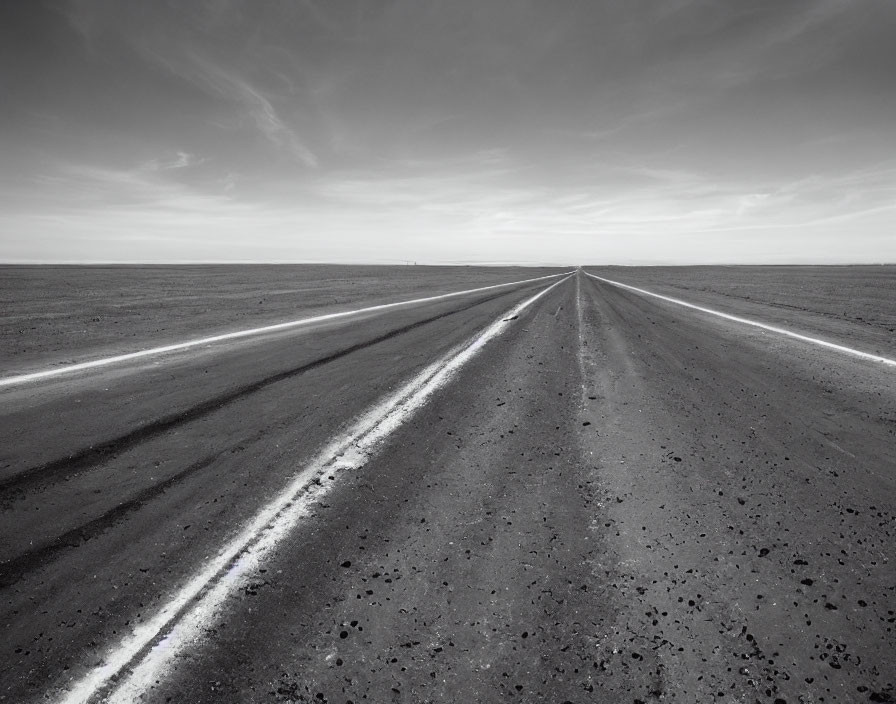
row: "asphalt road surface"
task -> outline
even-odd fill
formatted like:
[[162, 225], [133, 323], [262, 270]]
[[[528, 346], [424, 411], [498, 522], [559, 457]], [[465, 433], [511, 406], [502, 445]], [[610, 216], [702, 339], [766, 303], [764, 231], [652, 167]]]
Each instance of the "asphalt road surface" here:
[[[303, 702], [545, 701], [550, 702], [883, 702], [896, 700], [896, 522], [896, 366], [714, 315], [603, 282], [581, 273], [358, 315], [0, 388], [0, 506], [0, 701]], [[876, 352], [823, 329], [817, 337], [859, 351]], [[813, 318], [791, 312], [790, 323], [812, 338]]]

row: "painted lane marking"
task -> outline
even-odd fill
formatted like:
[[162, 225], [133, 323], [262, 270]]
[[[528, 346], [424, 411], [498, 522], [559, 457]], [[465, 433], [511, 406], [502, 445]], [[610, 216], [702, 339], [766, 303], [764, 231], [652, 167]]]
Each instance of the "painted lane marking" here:
[[69, 364], [51, 369], [0, 378], [0, 388], [64, 375], [142, 358], [161, 355], [224, 341], [243, 338], [310, 325], [351, 316], [383, 311], [405, 306], [431, 302], [479, 292], [540, 281], [561, 276], [569, 276], [571, 271], [564, 274], [557, 274], [454, 292], [416, 299], [376, 305], [349, 311], [344, 311], [227, 333], [147, 349], [79, 363]]
[[327, 479], [340, 473], [360, 469], [376, 451], [378, 445], [403, 424], [491, 340], [508, 328], [505, 318], [518, 315], [552, 289], [569, 279], [570, 275], [543, 289], [501, 316], [475, 337], [459, 346], [423, 370], [397, 391], [360, 416], [346, 433], [335, 439], [295, 476], [288, 486], [260, 511], [244, 529], [168, 600], [159, 612], [108, 651], [103, 661], [58, 697], [59, 704], [82, 704], [93, 701], [130, 703], [136, 701], [163, 678], [177, 656], [205, 639], [209, 627], [222, 615], [229, 597], [248, 583], [264, 560], [310, 511], [315, 500], [325, 494], [334, 484]]
[[878, 355], [868, 353], [821, 339], [808, 336], [785, 329], [700, 306], [681, 300], [594, 275], [588, 272], [584, 272], [587, 276], [606, 283], [652, 297], [736, 322], [790, 337], [861, 358], [891, 366], [896, 366], [896, 360]]

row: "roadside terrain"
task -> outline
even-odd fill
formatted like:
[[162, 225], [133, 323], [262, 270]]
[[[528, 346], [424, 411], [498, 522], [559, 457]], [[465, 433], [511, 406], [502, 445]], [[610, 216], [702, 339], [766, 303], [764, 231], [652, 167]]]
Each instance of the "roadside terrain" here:
[[829, 336], [863, 345], [863, 351], [894, 357], [896, 350], [896, 265], [814, 266], [763, 266], [625, 267], [589, 267], [588, 272], [667, 296], [685, 298], [694, 304], [717, 308], [734, 315], [757, 316], [766, 323], [798, 328], [808, 334]]
[[[573, 275], [491, 290], [1, 389], [0, 458], [0, 630], [6, 651], [0, 663], [0, 701], [60, 701], [171, 603], [177, 593], [339, 434], [438, 360], [447, 368], [462, 350], [471, 350], [455, 374], [381, 434], [374, 451], [317, 474], [293, 509], [301, 515], [256, 565], [223, 570], [111, 679], [97, 681], [92, 700], [223, 702], [607, 701], [612, 702], [884, 702], [896, 700], [896, 520], [896, 368], [736, 323], [596, 280], [587, 273], [893, 358], [892, 312], [879, 292], [893, 289], [896, 271], [796, 270], [774, 280], [774, 271], [587, 268]], [[501, 282], [445, 279], [433, 293]], [[199, 625], [181, 645], [172, 629], [193, 619]], [[517, 269], [516, 280], [554, 273]], [[224, 595], [212, 610], [203, 605], [217, 591]], [[382, 300], [358, 297], [354, 308]], [[833, 291], [852, 291], [838, 305]]]
[[561, 270], [516, 267], [291, 265], [148, 265], [90, 266], [0, 266], [0, 370], [5, 374], [182, 341], [197, 336], [206, 336], [312, 316], [554, 274]]

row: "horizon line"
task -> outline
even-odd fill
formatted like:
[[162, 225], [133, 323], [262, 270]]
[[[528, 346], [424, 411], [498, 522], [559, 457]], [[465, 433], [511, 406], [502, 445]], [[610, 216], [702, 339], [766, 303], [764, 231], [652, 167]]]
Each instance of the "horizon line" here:
[[119, 267], [132, 266], [136, 267], [145, 266], [159, 267], [164, 266], [289, 266], [308, 265], [331, 266], [452, 267], [530, 267], [554, 268], [577, 267], [690, 267], [710, 266], [715, 267], [760, 266], [773, 267], [786, 266], [896, 266], [896, 260], [875, 262], [861, 261], [814, 262], [800, 261], [778, 262], [692, 262], [688, 263], [658, 262], [604, 263], [577, 264], [550, 262], [472, 262], [468, 261], [438, 262], [382, 261], [353, 261], [347, 262], [320, 260], [269, 261], [257, 260], [229, 260], [223, 261], [203, 260], [147, 261], [71, 261], [44, 261], [32, 260], [6, 261], [0, 260], [0, 266], [76, 266], [93, 267], [114, 266]]

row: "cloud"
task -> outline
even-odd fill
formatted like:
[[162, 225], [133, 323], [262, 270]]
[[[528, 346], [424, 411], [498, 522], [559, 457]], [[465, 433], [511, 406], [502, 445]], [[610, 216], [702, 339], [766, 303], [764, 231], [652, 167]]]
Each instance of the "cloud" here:
[[134, 46], [145, 59], [161, 67], [181, 79], [216, 97], [222, 97], [241, 106], [259, 133], [272, 145], [287, 152], [297, 161], [307, 167], [317, 167], [320, 163], [318, 157], [287, 121], [283, 119], [269, 98], [236, 71], [215, 63], [195, 50], [186, 50], [179, 48], [166, 54], [154, 47], [139, 42]]
[[148, 161], [141, 165], [137, 170], [154, 171], [164, 171], [184, 169], [205, 163], [206, 159], [201, 159], [190, 153], [178, 150], [173, 157], [162, 159], [157, 158]]
[[165, 169], [178, 169], [187, 167], [202, 162], [197, 162], [196, 158], [192, 155], [182, 151], [178, 151], [176, 160], [163, 164], [162, 164], [160, 168]]
[[271, 103], [247, 82], [240, 79], [229, 77], [230, 84], [234, 87], [239, 98], [248, 108], [258, 128], [272, 144], [286, 149], [298, 160], [307, 166], [312, 167], [318, 166], [318, 158], [300, 139], [296, 133], [280, 118]]

